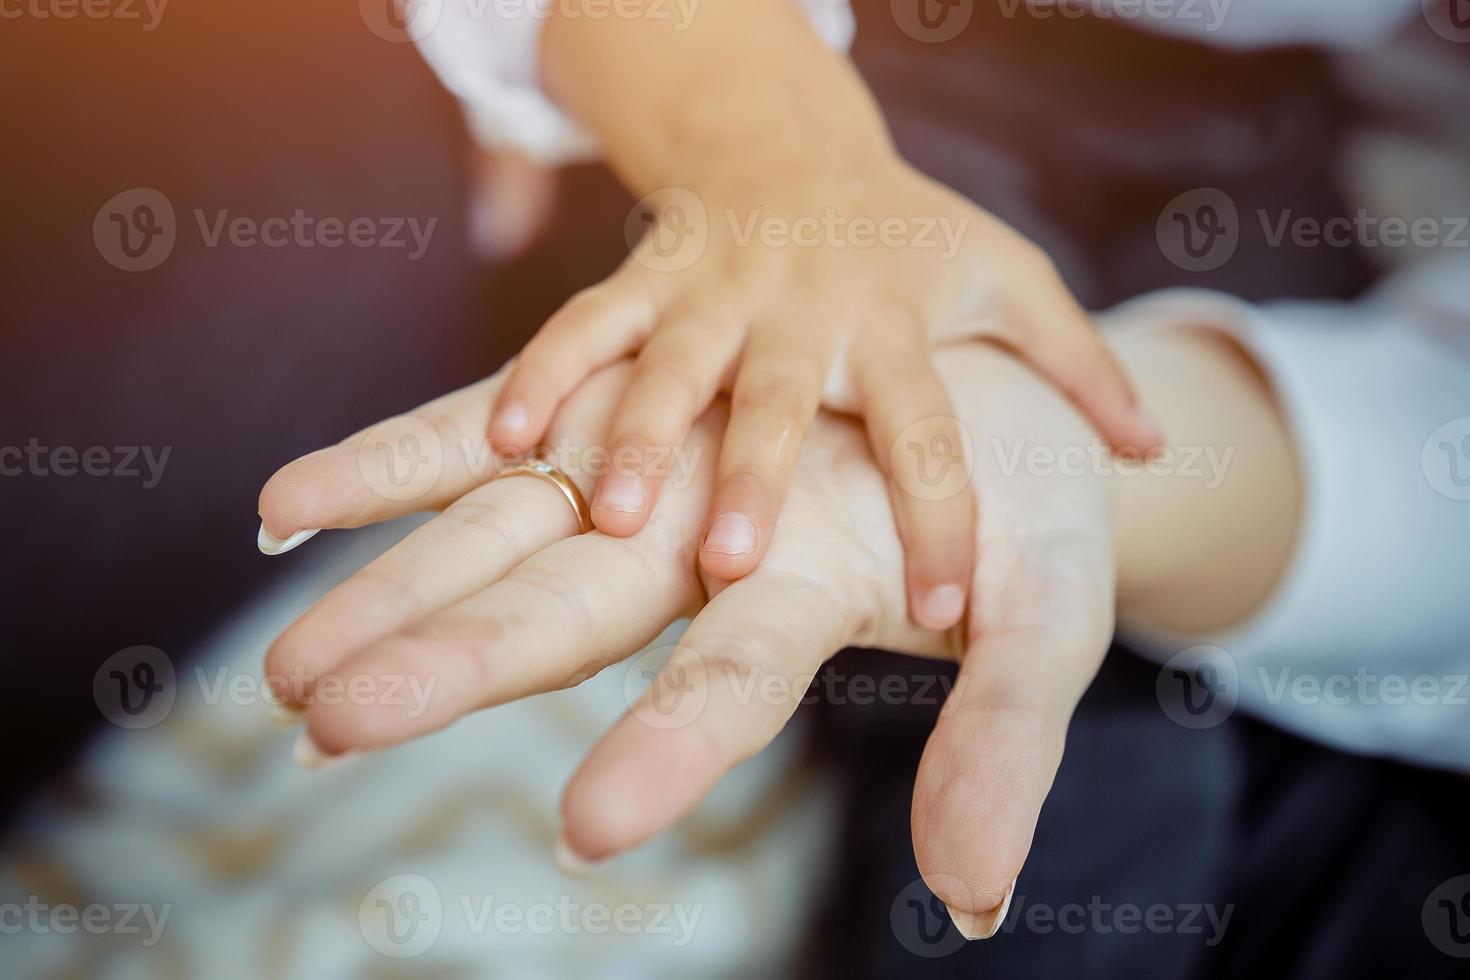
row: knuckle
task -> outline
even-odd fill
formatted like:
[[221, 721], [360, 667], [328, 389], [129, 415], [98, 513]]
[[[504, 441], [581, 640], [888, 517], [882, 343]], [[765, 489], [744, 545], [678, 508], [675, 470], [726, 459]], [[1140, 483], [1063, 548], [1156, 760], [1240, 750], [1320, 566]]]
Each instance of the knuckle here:
[[[439, 438], [447, 444], [460, 435], [459, 421], [452, 412], [443, 406], [435, 405], [430, 405], [417, 414], [417, 419], [428, 425]], [[405, 417], [410, 426], [412, 422], [412, 417]]]
[[748, 421], [761, 425], [784, 428], [809, 415], [814, 408], [816, 398], [803, 381], [794, 377], [769, 376], [754, 380], [738, 387], [732, 400], [732, 413], [746, 417]]
[[681, 352], [662, 352], [639, 360], [636, 376], [630, 386], [634, 402], [649, 416], [659, 421], [692, 415], [696, 407], [695, 403], [700, 386], [693, 360], [689, 355]]
[[595, 624], [593, 615], [585, 596], [578, 584], [564, 573], [543, 567], [523, 567], [517, 571], [517, 578], [524, 587], [545, 597], [564, 614], [571, 617], [578, 630], [591, 631]]
[[411, 630], [404, 635], [411, 638], [434, 643], [439, 648], [435, 653], [449, 665], [449, 676], [466, 678], [474, 691], [490, 690], [496, 679], [493, 645], [491, 641], [463, 636], [446, 636]]
[[473, 533], [492, 538], [509, 553], [521, 554], [522, 544], [517, 528], [517, 523], [496, 501], [470, 496], [455, 502], [444, 515], [461, 527]]

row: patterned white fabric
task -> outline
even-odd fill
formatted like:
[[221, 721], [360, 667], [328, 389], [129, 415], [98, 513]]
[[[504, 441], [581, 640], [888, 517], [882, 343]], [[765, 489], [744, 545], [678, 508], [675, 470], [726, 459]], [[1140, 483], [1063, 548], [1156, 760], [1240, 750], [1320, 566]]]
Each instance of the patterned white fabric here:
[[[64, 792], [50, 794], [33, 809], [0, 858], [0, 908], [21, 910], [2, 916], [5, 977], [80, 976], [114, 978], [339, 978], [437, 976], [625, 978], [780, 975], [802, 932], [836, 821], [835, 793], [820, 773], [802, 773], [796, 738], [787, 736], [729, 776], [699, 810], [672, 832], [587, 879], [566, 879], [551, 863], [560, 789], [595, 738], [625, 709], [624, 670], [614, 667], [579, 687], [479, 713], [435, 736], [315, 774], [298, 770], [289, 757], [295, 733], [277, 728], [256, 696], [263, 652], [270, 639], [319, 595], [407, 529], [402, 526], [324, 536], [281, 562], [301, 571], [223, 630], [196, 664], [178, 664], [175, 706], [162, 724], [143, 730], [109, 729]], [[124, 906], [142, 906], [127, 924], [139, 933], [12, 929], [29, 902], [46, 923], [57, 908], [107, 908], [117, 924]], [[212, 697], [222, 680], [253, 691], [245, 698]], [[163, 927], [152, 943], [148, 915]]]

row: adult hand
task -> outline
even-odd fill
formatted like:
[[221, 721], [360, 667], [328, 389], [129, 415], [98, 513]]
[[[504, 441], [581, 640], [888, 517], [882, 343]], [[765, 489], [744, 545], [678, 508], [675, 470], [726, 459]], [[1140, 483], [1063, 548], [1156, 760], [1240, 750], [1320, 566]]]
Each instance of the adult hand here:
[[[562, 847], [578, 861], [599, 861], [639, 845], [685, 815], [731, 767], [765, 747], [790, 717], [820, 664], [843, 646], [858, 645], [961, 659], [960, 677], [923, 755], [914, 792], [913, 834], [920, 869], [967, 936], [990, 934], [1023, 861], [1061, 753], [1067, 721], [1106, 649], [1112, 626], [1113, 568], [1108, 499], [1099, 478], [1032, 474], [992, 447], [975, 454], [973, 480], [989, 505], [978, 537], [973, 609], [964, 634], [921, 631], [906, 616], [902, 550], [884, 479], [860, 427], [820, 415], [793, 474], [792, 492], [761, 567], [729, 586], [699, 571], [695, 557], [716, 479], [713, 455], [728, 418], [720, 403], [696, 423], [682, 447], [690, 476], [667, 485], [664, 503], [632, 537], [576, 533], [571, 509], [555, 489], [533, 479], [486, 481], [480, 421], [502, 382], [499, 375], [281, 469], [260, 495], [264, 525], [278, 539], [304, 528], [357, 526], [429, 506], [445, 510], [322, 599], [276, 640], [266, 658], [270, 679], [306, 678], [281, 693], [307, 712], [307, 761], [389, 746], [443, 727], [471, 711], [579, 682], [649, 643], [673, 620], [692, 613], [693, 621], [650, 690], [596, 745], [566, 788]], [[1023, 434], [1030, 444], [1087, 444], [1094, 437], [1069, 404], [1007, 354], [976, 345], [943, 352], [939, 366], [967, 428], [1000, 441]], [[596, 474], [579, 471], [577, 447], [599, 445], [633, 368], [623, 362], [596, 374], [569, 399], [551, 431], [552, 459], [588, 490]], [[416, 500], [381, 494], [370, 447], [381, 434], [431, 429], [444, 453], [435, 479]], [[967, 490], [967, 467], [923, 436], [891, 449], [921, 457], [930, 478], [893, 491], [931, 496]], [[326, 675], [370, 691], [407, 679], [434, 693], [423, 710], [358, 698], [313, 702], [313, 689]]]

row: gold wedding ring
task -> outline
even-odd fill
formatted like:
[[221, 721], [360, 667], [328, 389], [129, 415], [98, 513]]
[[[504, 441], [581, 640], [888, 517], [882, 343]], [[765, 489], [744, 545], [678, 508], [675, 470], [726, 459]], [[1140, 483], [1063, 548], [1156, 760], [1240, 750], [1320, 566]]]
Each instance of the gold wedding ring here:
[[571, 506], [579, 526], [579, 533], [588, 533], [593, 527], [589, 506], [581, 491], [567, 475], [551, 464], [538, 460], [534, 460], [507, 468], [499, 473], [495, 479], [517, 476], [531, 476], [542, 480], [557, 488]]

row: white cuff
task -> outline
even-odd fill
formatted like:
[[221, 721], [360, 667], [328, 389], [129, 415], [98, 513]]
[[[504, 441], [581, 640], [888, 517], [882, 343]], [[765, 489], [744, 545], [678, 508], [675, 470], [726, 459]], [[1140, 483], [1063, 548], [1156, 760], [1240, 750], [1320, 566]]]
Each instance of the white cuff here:
[[[554, 165], [593, 158], [599, 153], [596, 138], [550, 101], [538, 85], [539, 35], [555, 0], [424, 0], [426, 6], [411, 19], [409, 29], [424, 57], [448, 89], [460, 99], [471, 133], [478, 143], [490, 149], [513, 148], [541, 162]], [[836, 50], [847, 50], [854, 35], [854, 22], [846, 0], [792, 0], [803, 5], [819, 35]], [[644, 16], [668, 18], [676, 27], [698, 13], [696, 0], [668, 0], [665, 4], [652, 6]]]
[[1120, 635], [1159, 660], [1201, 643], [1225, 649], [1224, 680], [1234, 670], [1239, 707], [1287, 729], [1346, 749], [1452, 768], [1470, 769], [1470, 345], [1470, 262], [1459, 256], [1413, 274], [1413, 283], [1393, 282], [1359, 304], [1283, 303], [1256, 309], [1219, 294], [1177, 290], [1137, 300], [1116, 313], [1144, 329], [1209, 327], [1226, 331], [1253, 355], [1273, 386], [1294, 437], [1304, 478], [1303, 516], [1294, 557], [1271, 599], [1249, 620], [1217, 636], [1183, 636], [1135, 623], [1120, 627]]

